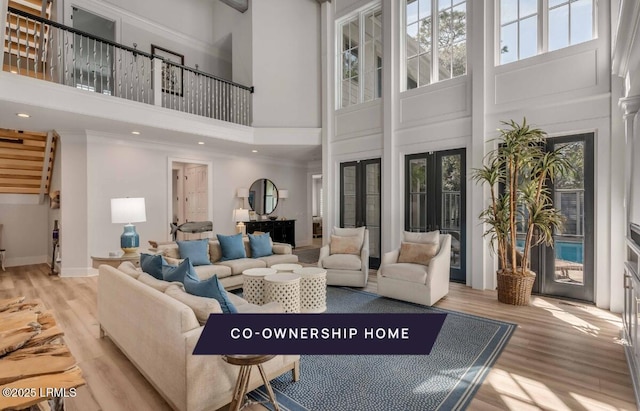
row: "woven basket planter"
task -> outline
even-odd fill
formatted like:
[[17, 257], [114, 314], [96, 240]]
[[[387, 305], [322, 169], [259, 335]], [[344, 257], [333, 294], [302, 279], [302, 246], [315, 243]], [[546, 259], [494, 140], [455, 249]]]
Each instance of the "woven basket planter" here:
[[511, 272], [504, 272], [501, 270], [497, 272], [498, 296], [498, 300], [503, 303], [512, 305], [525, 306], [530, 304], [530, 298], [534, 282], [536, 277], [535, 273], [529, 271], [527, 275], [523, 276], [520, 274], [514, 274]]

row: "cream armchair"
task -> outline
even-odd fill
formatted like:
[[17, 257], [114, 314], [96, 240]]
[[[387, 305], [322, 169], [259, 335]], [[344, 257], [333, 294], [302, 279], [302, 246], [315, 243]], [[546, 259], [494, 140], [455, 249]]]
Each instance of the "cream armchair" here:
[[[383, 296], [429, 306], [434, 304], [448, 293], [449, 287], [451, 248], [451, 234], [440, 234], [436, 231], [429, 233], [404, 233], [403, 247], [387, 253], [383, 257], [377, 275], [378, 293]], [[397, 262], [401, 256], [401, 251], [405, 253], [405, 257], [401, 261], [413, 260], [415, 262]], [[423, 252], [430, 247], [433, 253]], [[434, 256], [429, 260], [430, 255]]]
[[365, 227], [351, 228], [342, 228], [334, 227], [332, 234], [329, 239], [329, 243], [321, 248], [319, 257], [318, 266], [327, 270], [327, 285], [334, 285], [358, 287], [365, 287], [367, 283], [369, 264], [369, 232]]

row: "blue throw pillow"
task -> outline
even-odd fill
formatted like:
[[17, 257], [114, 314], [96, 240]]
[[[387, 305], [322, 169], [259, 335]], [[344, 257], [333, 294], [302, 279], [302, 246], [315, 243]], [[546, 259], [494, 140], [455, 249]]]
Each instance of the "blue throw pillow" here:
[[177, 266], [165, 265], [162, 268], [162, 280], [170, 282], [179, 282], [184, 283], [187, 278], [191, 279], [193, 281], [198, 281], [199, 279], [191, 263], [189, 258], [187, 258]]
[[252, 258], [257, 258], [262, 257], [269, 256], [273, 254], [271, 241], [269, 233], [265, 233], [258, 235], [248, 234], [250, 246], [251, 254]]
[[200, 239], [202, 240], [177, 241], [179, 250], [180, 258], [184, 259], [189, 258], [193, 266], [208, 265], [212, 265], [209, 259], [208, 246], [208, 239]]
[[140, 256], [140, 266], [144, 272], [151, 275], [157, 279], [162, 280], [163, 278], [162, 267], [167, 264], [166, 260], [164, 259], [162, 255], [158, 254], [153, 255], [151, 254], [142, 253]]
[[234, 260], [235, 259], [246, 258], [246, 254], [242, 237], [242, 233], [237, 233], [239, 234], [228, 236], [218, 234], [217, 237], [220, 244], [222, 255], [220, 261]]
[[237, 313], [238, 311], [229, 299], [225, 289], [219, 281], [217, 275], [203, 281], [198, 281], [189, 277], [185, 278], [184, 285], [187, 293], [198, 296], [216, 299], [219, 303], [224, 314], [225, 313]]

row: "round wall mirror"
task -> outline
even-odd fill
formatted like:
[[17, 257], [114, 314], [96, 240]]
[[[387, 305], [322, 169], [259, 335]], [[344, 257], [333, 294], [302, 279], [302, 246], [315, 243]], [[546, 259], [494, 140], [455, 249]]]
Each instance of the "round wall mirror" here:
[[251, 186], [249, 190], [249, 197], [248, 199], [250, 207], [259, 215], [267, 215], [272, 213], [276, 208], [278, 200], [278, 191], [274, 183], [268, 179], [257, 179]]

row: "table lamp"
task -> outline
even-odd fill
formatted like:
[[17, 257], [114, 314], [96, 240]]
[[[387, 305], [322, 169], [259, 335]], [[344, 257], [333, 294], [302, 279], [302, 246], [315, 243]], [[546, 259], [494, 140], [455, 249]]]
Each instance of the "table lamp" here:
[[125, 255], [137, 255], [137, 249], [139, 246], [139, 236], [133, 223], [146, 221], [145, 198], [116, 198], [111, 200], [111, 215], [112, 223], [125, 223], [124, 231], [120, 238], [121, 247]]
[[236, 227], [237, 233], [242, 233], [244, 236], [246, 233], [246, 227], [244, 223], [244, 221], [248, 221], [249, 219], [249, 211], [250, 210], [241, 208], [239, 209], [235, 209], [234, 212], [234, 219], [237, 223]]

